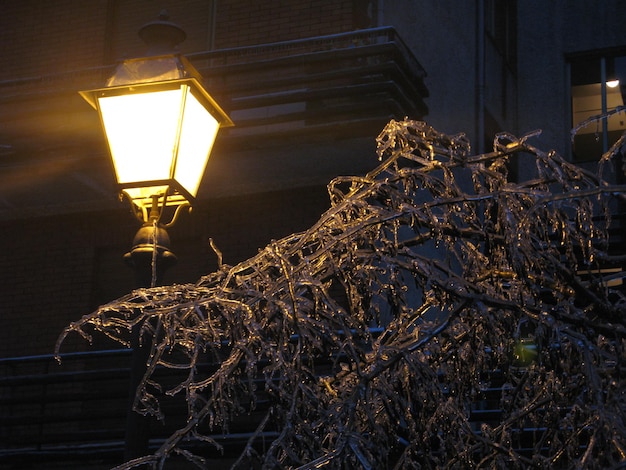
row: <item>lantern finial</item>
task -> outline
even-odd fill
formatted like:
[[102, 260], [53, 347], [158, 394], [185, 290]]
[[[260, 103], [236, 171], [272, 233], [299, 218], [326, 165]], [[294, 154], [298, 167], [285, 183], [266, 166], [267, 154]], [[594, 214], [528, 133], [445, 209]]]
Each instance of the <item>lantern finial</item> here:
[[178, 44], [182, 43], [186, 38], [186, 32], [178, 25], [169, 21], [169, 15], [167, 10], [162, 10], [157, 19], [142, 26], [138, 32], [139, 36], [147, 46], [149, 55], [156, 55], [172, 53], [177, 49]]

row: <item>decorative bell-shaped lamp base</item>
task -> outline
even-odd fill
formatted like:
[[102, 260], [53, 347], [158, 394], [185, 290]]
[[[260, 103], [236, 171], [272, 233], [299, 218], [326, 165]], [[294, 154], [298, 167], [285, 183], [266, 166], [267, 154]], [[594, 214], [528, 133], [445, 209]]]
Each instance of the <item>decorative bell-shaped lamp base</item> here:
[[174, 253], [170, 250], [170, 239], [166, 229], [157, 223], [151, 223], [147, 222], [137, 232], [133, 240], [133, 246], [130, 252], [126, 253], [124, 257], [125, 262], [134, 269], [136, 278], [137, 287], [153, 287], [161, 284], [165, 271], [170, 267], [176, 264], [177, 258]]

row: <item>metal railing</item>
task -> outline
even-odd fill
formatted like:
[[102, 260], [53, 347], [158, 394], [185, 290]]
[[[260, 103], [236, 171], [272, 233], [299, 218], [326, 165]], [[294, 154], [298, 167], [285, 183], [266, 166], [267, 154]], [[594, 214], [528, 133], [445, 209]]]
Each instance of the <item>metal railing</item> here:
[[30, 356], [0, 359], [0, 468], [6, 465], [38, 460], [44, 458], [49, 461], [82, 458], [86, 455], [99, 458], [108, 457], [117, 458], [122, 453], [128, 395], [129, 363], [131, 350], [106, 350], [80, 353], [63, 354], [60, 365], [53, 355]]

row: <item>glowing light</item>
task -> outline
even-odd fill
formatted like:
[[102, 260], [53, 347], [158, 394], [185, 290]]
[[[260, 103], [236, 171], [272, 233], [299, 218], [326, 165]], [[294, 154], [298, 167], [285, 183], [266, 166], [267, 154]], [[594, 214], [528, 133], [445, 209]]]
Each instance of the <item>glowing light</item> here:
[[189, 90], [188, 86], [184, 85], [177, 89], [144, 93], [100, 97], [98, 101], [118, 183], [125, 186], [140, 183], [137, 187], [128, 186], [127, 192], [133, 199], [149, 197], [153, 194], [162, 194], [168, 186], [162, 183], [171, 180], [176, 181], [190, 196], [195, 197], [220, 124]]

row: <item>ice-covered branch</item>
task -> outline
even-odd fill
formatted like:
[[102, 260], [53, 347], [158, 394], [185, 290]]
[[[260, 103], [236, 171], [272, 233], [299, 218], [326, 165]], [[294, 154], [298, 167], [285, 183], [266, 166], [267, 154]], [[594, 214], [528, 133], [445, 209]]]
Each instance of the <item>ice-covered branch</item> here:
[[[624, 460], [625, 439], [623, 366], [626, 337], [626, 299], [620, 285], [623, 268], [611, 250], [611, 214], [625, 190], [567, 162], [556, 153], [542, 151], [528, 143], [537, 133], [518, 138], [507, 133], [496, 136], [493, 152], [474, 156], [464, 135], [446, 136], [421, 121], [391, 121], [377, 138], [380, 165], [363, 177], [340, 177], [328, 184], [331, 206], [310, 229], [271, 243], [254, 257], [232, 267], [221, 263], [218, 270], [193, 284], [141, 289], [102, 307], [69, 326], [59, 340], [57, 351], [68, 334], [104, 334], [127, 346], [131, 329], [140, 326], [145, 344], [153, 347], [146, 375], [138, 390], [138, 409], [162, 418], [161, 401], [168, 395], [186, 402], [187, 424], [171, 435], [156, 454], [118, 467], [131, 468], [143, 462], [162, 463], [173, 453], [181, 453], [198, 464], [220, 448], [212, 436], [227, 431], [237, 417], [255, 410], [263, 411], [235, 466], [246, 469], [263, 462], [268, 468], [412, 468], [418, 463], [424, 468], [544, 465], [577, 466], [591, 458], [579, 449], [588, 444], [608, 467]], [[493, 379], [502, 385], [500, 422], [472, 429], [469, 411]], [[508, 164], [515, 155], [537, 170], [529, 181], [510, 181]], [[516, 437], [528, 426], [536, 430], [531, 454], [524, 453]], [[162, 388], [156, 371], [170, 369], [179, 379], [176, 385]], [[205, 449], [192, 454], [185, 441], [203, 442]], [[257, 444], [272, 441], [260, 451]]]

